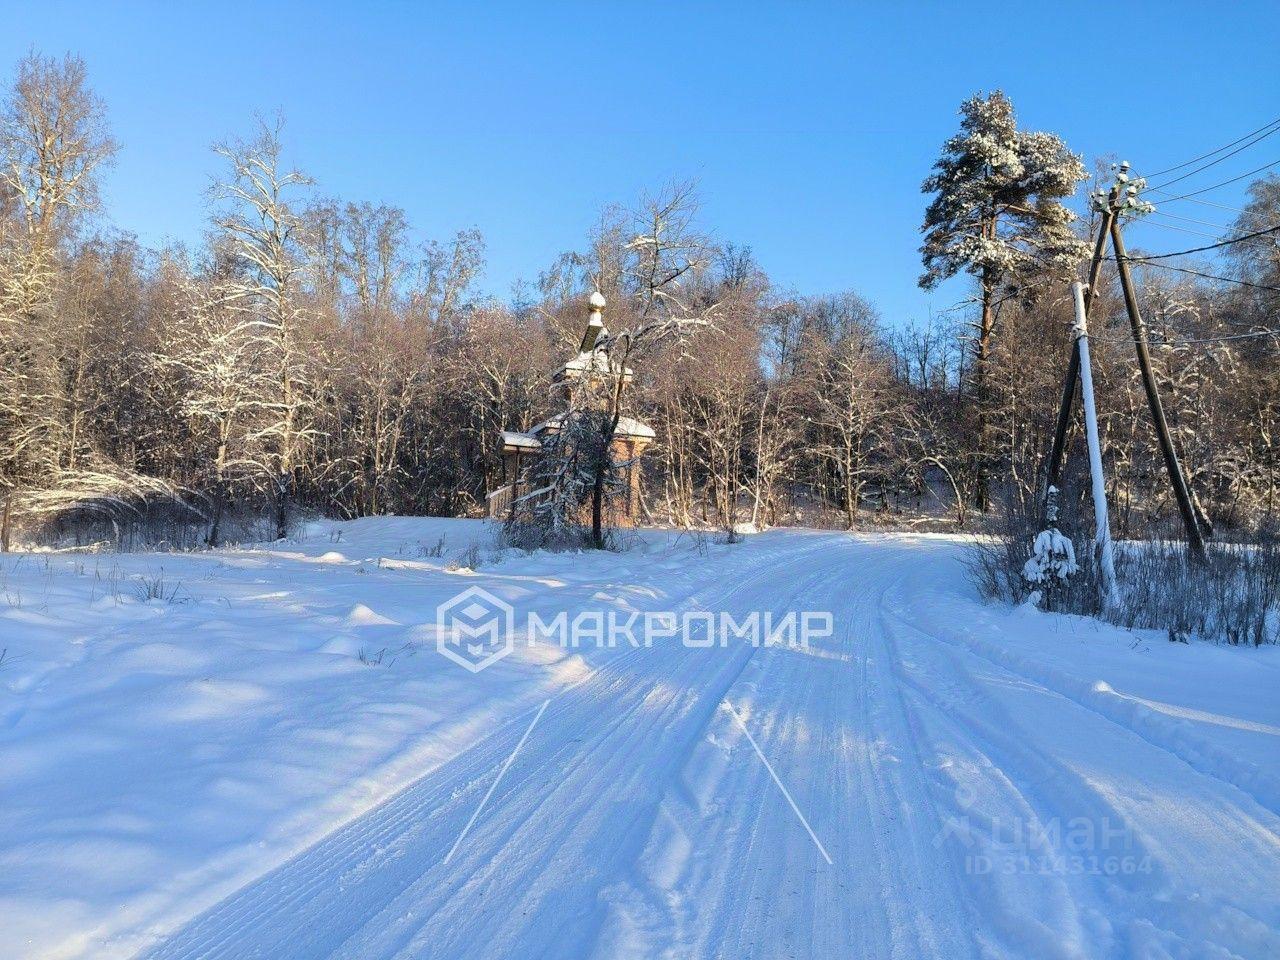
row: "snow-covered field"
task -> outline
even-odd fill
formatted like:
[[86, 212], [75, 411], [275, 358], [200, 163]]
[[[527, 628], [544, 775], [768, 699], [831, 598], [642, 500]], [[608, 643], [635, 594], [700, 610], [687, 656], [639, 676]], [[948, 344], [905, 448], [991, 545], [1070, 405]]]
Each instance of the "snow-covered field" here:
[[[1174, 644], [1077, 619], [984, 606], [963, 579], [961, 542], [943, 537], [772, 531], [730, 546], [648, 531], [625, 553], [490, 557], [491, 533], [479, 522], [414, 519], [314, 524], [298, 543], [184, 555], [8, 555], [0, 565], [0, 958], [144, 958], [1027, 957], [1271, 958], [1280, 954], [1280, 651]], [[691, 646], [669, 637], [648, 648], [517, 644], [511, 655], [474, 674], [436, 652], [436, 605], [474, 585], [549, 621], [559, 611], [831, 612], [835, 633], [808, 646]]]

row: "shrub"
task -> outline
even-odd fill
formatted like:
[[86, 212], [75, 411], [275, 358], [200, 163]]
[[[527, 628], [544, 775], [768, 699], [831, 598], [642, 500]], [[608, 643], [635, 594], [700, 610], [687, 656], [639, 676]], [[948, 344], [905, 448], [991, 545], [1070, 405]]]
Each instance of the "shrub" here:
[[[1264, 530], [1251, 544], [1211, 544], [1205, 561], [1195, 559], [1181, 542], [1166, 540], [1134, 541], [1116, 544], [1115, 560], [1120, 602], [1106, 606], [1091, 539], [1076, 537], [1073, 542], [1079, 570], [1050, 590], [1041, 590], [1040, 605], [1048, 610], [1096, 617], [1124, 627], [1166, 631], [1172, 641], [1196, 637], [1217, 642], [1257, 645], [1280, 642], [1280, 537]], [[1040, 586], [1023, 578], [1037, 532], [1031, 518], [1011, 516], [1005, 532], [978, 542], [968, 559], [969, 575], [983, 596], [1016, 604], [1026, 601]]]

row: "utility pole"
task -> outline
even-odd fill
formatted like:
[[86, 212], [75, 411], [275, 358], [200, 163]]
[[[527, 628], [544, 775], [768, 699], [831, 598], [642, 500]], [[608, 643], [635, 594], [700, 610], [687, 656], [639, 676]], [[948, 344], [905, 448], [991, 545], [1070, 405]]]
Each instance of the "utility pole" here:
[[1091, 486], [1095, 517], [1095, 556], [1101, 568], [1104, 591], [1104, 605], [1115, 607], [1118, 603], [1118, 599], [1112, 542], [1110, 536], [1105, 481], [1093, 389], [1087, 327], [1087, 311], [1084, 285], [1077, 280], [1072, 285], [1075, 314], [1075, 324], [1073, 329], [1074, 355], [1078, 358], [1082, 400], [1090, 465]]
[[[1076, 340], [1073, 338], [1052, 447], [1050, 454], [1045, 485], [1045, 510], [1047, 515], [1048, 493], [1049, 488], [1061, 488], [1061, 473], [1065, 458], [1067, 433], [1070, 425], [1076, 387], [1080, 371], [1080, 359]], [[1100, 212], [1101, 218], [1090, 264], [1084, 302], [1086, 314], [1091, 307], [1094, 293], [1097, 289], [1111, 224], [1115, 218], [1115, 209], [1120, 197], [1120, 184], [1118, 180], [1113, 186], [1106, 203]]]
[[[1088, 284], [1082, 294], [1082, 305], [1086, 318], [1092, 305], [1109, 239], [1114, 251], [1145, 391], [1153, 422], [1193, 556], [1203, 559], [1206, 553], [1202, 529], [1173, 444], [1152, 369], [1145, 326], [1141, 317], [1121, 231], [1120, 215], [1122, 211], [1145, 212], [1154, 208], [1137, 197], [1144, 180], [1129, 182], [1127, 161], [1119, 165], [1116, 180], [1104, 201], [1100, 191], [1093, 196], [1101, 217], [1088, 276]], [[1044, 510], [1049, 510], [1049, 491], [1059, 487], [1066, 448], [1066, 438], [1072, 415], [1076, 385], [1081, 373], [1080, 339], [1074, 337], [1046, 476]]]
[[1144, 387], [1154, 426], [1187, 535], [1188, 544], [1193, 556], [1202, 559], [1206, 556], [1206, 549], [1188, 489], [1172, 442], [1151, 363], [1145, 325], [1140, 313], [1118, 217], [1113, 217], [1110, 226], [1110, 233], [1121, 282], [1126, 310], [1128, 314]]

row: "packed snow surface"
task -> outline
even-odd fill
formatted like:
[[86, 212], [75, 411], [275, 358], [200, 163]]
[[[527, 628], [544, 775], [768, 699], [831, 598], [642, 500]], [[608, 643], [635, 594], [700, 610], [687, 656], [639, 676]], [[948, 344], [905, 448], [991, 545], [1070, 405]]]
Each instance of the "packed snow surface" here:
[[[964, 541], [943, 537], [771, 531], [734, 543], [663, 532], [641, 533], [624, 553], [496, 554], [490, 529], [468, 521], [376, 519], [312, 525], [296, 542], [189, 554], [14, 554], [0, 557], [0, 954], [4, 958], [704, 958], [1280, 958], [1280, 651], [1179, 644], [1082, 620], [983, 604], [963, 578]], [[549, 622], [558, 612], [831, 612], [834, 632], [803, 647], [735, 641], [711, 647], [662, 638], [651, 646], [529, 645], [522, 630], [511, 654], [475, 674], [436, 652], [436, 606], [473, 585]]]

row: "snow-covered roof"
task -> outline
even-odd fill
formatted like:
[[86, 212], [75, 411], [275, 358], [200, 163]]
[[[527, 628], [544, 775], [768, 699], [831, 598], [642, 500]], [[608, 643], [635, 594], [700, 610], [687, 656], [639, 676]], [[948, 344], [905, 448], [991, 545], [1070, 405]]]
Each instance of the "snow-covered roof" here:
[[564, 414], [558, 414], [538, 424], [528, 432], [535, 437], [549, 429], [559, 429], [564, 417]]
[[620, 417], [616, 433], [621, 436], [653, 439], [657, 436], [652, 428], [642, 422], [629, 417]]
[[[592, 350], [578, 353], [575, 357], [557, 369], [553, 377], [556, 381], [563, 379], [566, 374], [580, 374], [586, 372], [605, 374], [611, 372], [619, 372], [619, 366], [615, 364], [611, 365], [609, 358], [603, 350]], [[624, 368], [620, 371], [629, 378], [634, 374], [630, 368]]]
[[[633, 418], [624, 416], [619, 418], [615, 436], [629, 438], [654, 439], [657, 435], [650, 426]], [[534, 437], [549, 429], [559, 430], [565, 414], [558, 414], [532, 428], [530, 432]]]
[[502, 439], [504, 446], [509, 446], [518, 448], [535, 450], [540, 449], [541, 444], [535, 437], [525, 433], [510, 431], [502, 431]]

